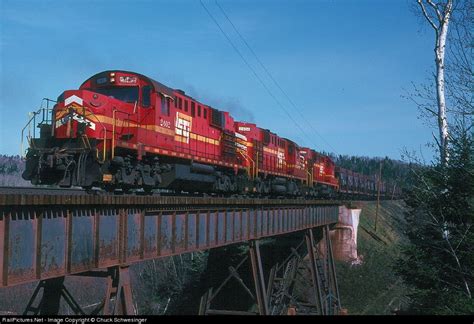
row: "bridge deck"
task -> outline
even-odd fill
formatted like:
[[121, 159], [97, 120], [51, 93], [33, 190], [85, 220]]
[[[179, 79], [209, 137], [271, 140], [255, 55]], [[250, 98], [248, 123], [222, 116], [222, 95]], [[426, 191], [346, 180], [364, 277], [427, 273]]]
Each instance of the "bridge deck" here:
[[118, 265], [124, 265], [145, 260], [209, 249], [245, 241], [280, 235], [334, 223], [338, 221], [338, 201], [213, 198], [186, 197], [117, 196], [11, 194], [0, 194], [0, 288], [42, 279], [46, 279]]

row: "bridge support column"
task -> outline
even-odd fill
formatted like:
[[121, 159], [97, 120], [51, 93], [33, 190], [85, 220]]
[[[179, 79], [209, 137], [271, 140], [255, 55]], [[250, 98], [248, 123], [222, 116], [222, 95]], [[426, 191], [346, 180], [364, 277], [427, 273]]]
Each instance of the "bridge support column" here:
[[[249, 245], [249, 254], [234, 268], [229, 266], [229, 275], [215, 291], [211, 288], [202, 296], [199, 311], [199, 315], [222, 314], [231, 315], [256, 314], [248, 311], [222, 310], [211, 309], [212, 302], [231, 278], [237, 280], [256, 304], [258, 308], [258, 314], [265, 315], [304, 314], [337, 315], [341, 309], [331, 242], [329, 238], [329, 226], [305, 230], [304, 238], [299, 245], [291, 249], [291, 253], [281, 264], [277, 264], [270, 269], [268, 276], [268, 285], [265, 285], [265, 277], [262, 265], [258, 241], [251, 241]], [[254, 288], [252, 291], [240, 277], [238, 271], [249, 258]], [[306, 291], [308, 287], [307, 282], [308, 278], [312, 281], [311, 294], [313, 298], [309, 298], [301, 291]], [[317, 231], [316, 238], [313, 230]]]
[[[129, 266], [116, 266], [108, 268], [106, 271], [93, 271], [77, 274], [80, 276], [84, 276], [106, 278], [107, 282], [106, 295], [102, 301], [89, 315], [97, 315], [102, 311], [102, 315], [135, 315], [133, 304], [129, 270]], [[59, 315], [61, 297], [63, 298], [75, 315], [86, 315], [79, 305], [74, 299], [64, 285], [64, 281], [65, 277], [59, 277], [40, 281], [33, 294], [23, 314], [24, 315]], [[41, 297], [39, 297], [41, 289], [43, 291]], [[36, 302], [38, 306], [33, 306]]]
[[258, 241], [251, 241], [249, 250], [253, 277], [257, 299], [257, 307], [258, 305], [260, 315], [268, 315], [268, 302], [262, 266]]
[[[36, 288], [25, 309], [23, 315], [59, 315], [61, 297], [64, 299], [71, 309], [76, 315], [85, 315], [81, 308], [69, 292], [64, 285], [64, 277], [58, 277], [53, 279], [41, 280]], [[41, 298], [37, 298], [41, 290], [43, 290]], [[38, 299], [39, 301], [37, 306], [33, 306]]]
[[301, 272], [305, 270], [303, 262], [304, 251], [298, 251], [304, 249], [304, 242], [302, 242], [295, 248], [291, 248], [291, 254], [280, 264], [278, 263], [271, 269], [268, 289], [269, 309], [269, 314], [274, 315], [296, 315], [300, 302], [296, 296], [297, 287], [299, 278], [303, 278], [303, 282], [306, 276]]
[[199, 310], [199, 315], [258, 315], [253, 312], [242, 311], [228, 310], [223, 310], [211, 309], [212, 302], [221, 291], [226, 284], [233, 278], [242, 286], [252, 300], [257, 301], [253, 294], [251, 290], [245, 283], [240, 276], [238, 272], [244, 263], [249, 259], [249, 254], [243, 258], [235, 268], [231, 266], [229, 268], [229, 274], [226, 278], [221, 284], [214, 292], [213, 288], [209, 288], [208, 290], [201, 298]]
[[334, 260], [331, 240], [330, 235], [329, 224], [324, 227], [324, 237], [325, 243], [324, 245], [326, 249], [325, 254], [325, 271], [327, 283], [326, 288], [327, 293], [326, 300], [326, 305], [327, 315], [334, 315], [338, 314], [341, 309], [340, 298], [338, 287], [337, 279]]
[[[117, 266], [108, 269], [107, 286], [103, 309], [103, 315], [135, 315], [133, 304], [132, 294], [130, 281], [129, 266]], [[114, 304], [110, 304], [113, 297], [114, 299]]]
[[305, 236], [307, 251], [309, 258], [309, 265], [311, 274], [311, 278], [313, 285], [313, 296], [316, 302], [317, 309], [319, 314], [324, 314], [322, 291], [321, 274], [318, 270], [317, 261], [317, 251], [315, 247], [314, 235], [312, 229], [308, 229]]
[[[338, 314], [341, 308], [333, 255], [331, 243], [329, 239], [329, 228], [326, 226], [313, 229], [306, 229], [304, 239], [297, 247], [293, 249], [289, 257], [280, 265], [277, 265], [271, 270], [268, 291], [270, 314], [275, 315], [282, 315], [291, 313], [306, 314], [333, 315]], [[312, 285], [309, 292], [306, 296], [300, 292], [308, 289], [304, 283], [310, 278]], [[315, 229], [318, 235], [313, 234]]]
[[[229, 267], [229, 275], [215, 291], [214, 293], [211, 287], [201, 298], [199, 311], [199, 315], [223, 314], [228, 315], [257, 315], [254, 313], [245, 311], [225, 310], [221, 310], [211, 309], [211, 304], [213, 300], [227, 283], [233, 278], [240, 284], [252, 299], [256, 302], [258, 309], [258, 314], [263, 315], [269, 315], [268, 304], [267, 289], [265, 283], [264, 276], [258, 240], [254, 240], [249, 242], [249, 254], [235, 267]], [[238, 272], [241, 267], [250, 258], [250, 265], [253, 279], [254, 291], [251, 290], [243, 281]]]

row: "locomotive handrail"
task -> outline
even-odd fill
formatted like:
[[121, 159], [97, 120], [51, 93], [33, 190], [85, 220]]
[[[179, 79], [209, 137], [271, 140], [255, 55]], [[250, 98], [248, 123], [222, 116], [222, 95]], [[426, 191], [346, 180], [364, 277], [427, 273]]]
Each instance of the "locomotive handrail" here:
[[[106, 149], [107, 143], [106, 145], [107, 138], [106, 136], [107, 130], [106, 128], [100, 120], [94, 113], [94, 112], [90, 110], [86, 107], [82, 106], [84, 112], [86, 111], [90, 113], [102, 127], [104, 132], [103, 143], [104, 141], [103, 154], [102, 161], [100, 162], [105, 162], [106, 156]], [[97, 159], [99, 159], [99, 153], [97, 149], [96, 152]], [[85, 113], [84, 114], [85, 116]]]
[[309, 170], [311, 171], [305, 170], [309, 177], [308, 180], [309, 180], [308, 182], [308, 186], [313, 187], [313, 173], [312, 171], [311, 173], [312, 169]]
[[[30, 142], [31, 136], [31, 123], [33, 120], [33, 124], [36, 124], [36, 116], [42, 113], [43, 113], [43, 118], [42, 123], [45, 119], [45, 116], [46, 116], [46, 121], [48, 121], [47, 117], [48, 113], [53, 108], [49, 108], [49, 102], [52, 102], [57, 103], [57, 101], [47, 98], [43, 98], [41, 102], [40, 108], [35, 112], [30, 112], [30, 114], [34, 114], [32, 116], [27, 123], [22, 129], [21, 133], [20, 154], [20, 156], [25, 157], [23, 149], [24, 137], [24, 132], [27, 127], [28, 127], [28, 142]], [[33, 138], [35, 135], [35, 125], [33, 128]], [[43, 105], [46, 100], [46, 107], [43, 107]], [[46, 111], [46, 115], [45, 115], [45, 111]], [[52, 124], [52, 120], [51, 118], [51, 122]]]
[[111, 158], [113, 159], [115, 156], [115, 137], [116, 119], [116, 114], [117, 112], [127, 114], [127, 119], [130, 124], [130, 116], [131, 114], [125, 111], [124, 111], [114, 108], [112, 113], [113, 121], [112, 135], [111, 152]]
[[258, 176], [258, 169], [259, 157], [259, 153], [257, 149], [256, 156], [256, 160], [254, 164], [254, 178], [257, 178]]
[[[247, 155], [249, 154], [245, 154], [245, 156], [241, 150], [238, 150], [240, 151], [236, 151], [241, 154], [245, 160], [249, 161], [251, 164], [252, 165], [255, 166], [255, 162], [250, 158], [251, 157]], [[250, 170], [249, 170], [247, 171], [249, 175], [252, 180], [254, 179], [254, 175], [253, 174], [252, 175]], [[250, 169], [252, 169], [253, 172], [253, 168], [251, 165]]]
[[34, 119], [37, 114], [38, 114], [41, 109], [36, 112], [30, 112], [30, 114], [34, 114], [32, 116], [27, 123], [22, 129], [21, 134], [20, 152], [20, 156], [25, 157], [23, 149], [24, 137], [24, 132], [27, 127], [28, 127], [28, 142], [29, 142], [31, 127], [30, 128], [31, 123]]

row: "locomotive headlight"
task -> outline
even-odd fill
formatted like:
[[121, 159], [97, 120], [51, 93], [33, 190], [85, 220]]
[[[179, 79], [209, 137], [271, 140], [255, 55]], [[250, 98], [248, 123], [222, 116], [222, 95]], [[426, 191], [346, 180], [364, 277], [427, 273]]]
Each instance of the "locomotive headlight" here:
[[110, 72], [110, 77], [114, 77], [115, 75], [115, 73], [113, 71], [111, 74]]
[[113, 82], [111, 83], [115, 82], [115, 78], [110, 78], [110, 82]]

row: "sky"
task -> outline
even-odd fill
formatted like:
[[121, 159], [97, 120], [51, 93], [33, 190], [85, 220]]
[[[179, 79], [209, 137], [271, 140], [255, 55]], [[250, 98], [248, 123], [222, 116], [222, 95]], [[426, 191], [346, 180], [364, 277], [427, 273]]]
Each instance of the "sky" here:
[[[198, 0], [165, 1], [153, 0], [73, 1], [69, 0], [0, 0], [0, 154], [20, 154], [20, 133], [28, 119], [28, 112], [38, 110], [43, 97], [54, 99], [65, 90], [77, 89], [84, 80], [99, 72], [114, 69], [133, 71], [146, 75], [170, 87], [180, 89], [199, 100], [221, 110], [229, 111], [236, 120], [249, 121], [305, 146], [321, 151], [362, 156], [386, 156], [399, 160], [403, 150], [415, 151], [429, 159], [434, 153], [425, 145], [432, 140], [432, 131], [419, 118], [415, 105], [404, 97], [414, 84], [428, 81], [434, 69], [433, 52], [433, 34], [413, 12], [413, 0], [382, 1], [375, 0], [217, 0], [219, 4], [279, 86], [275, 85], [218, 7], [215, 0], [201, 0], [253, 70], [248, 67]], [[289, 96], [290, 103], [279, 87]]]

